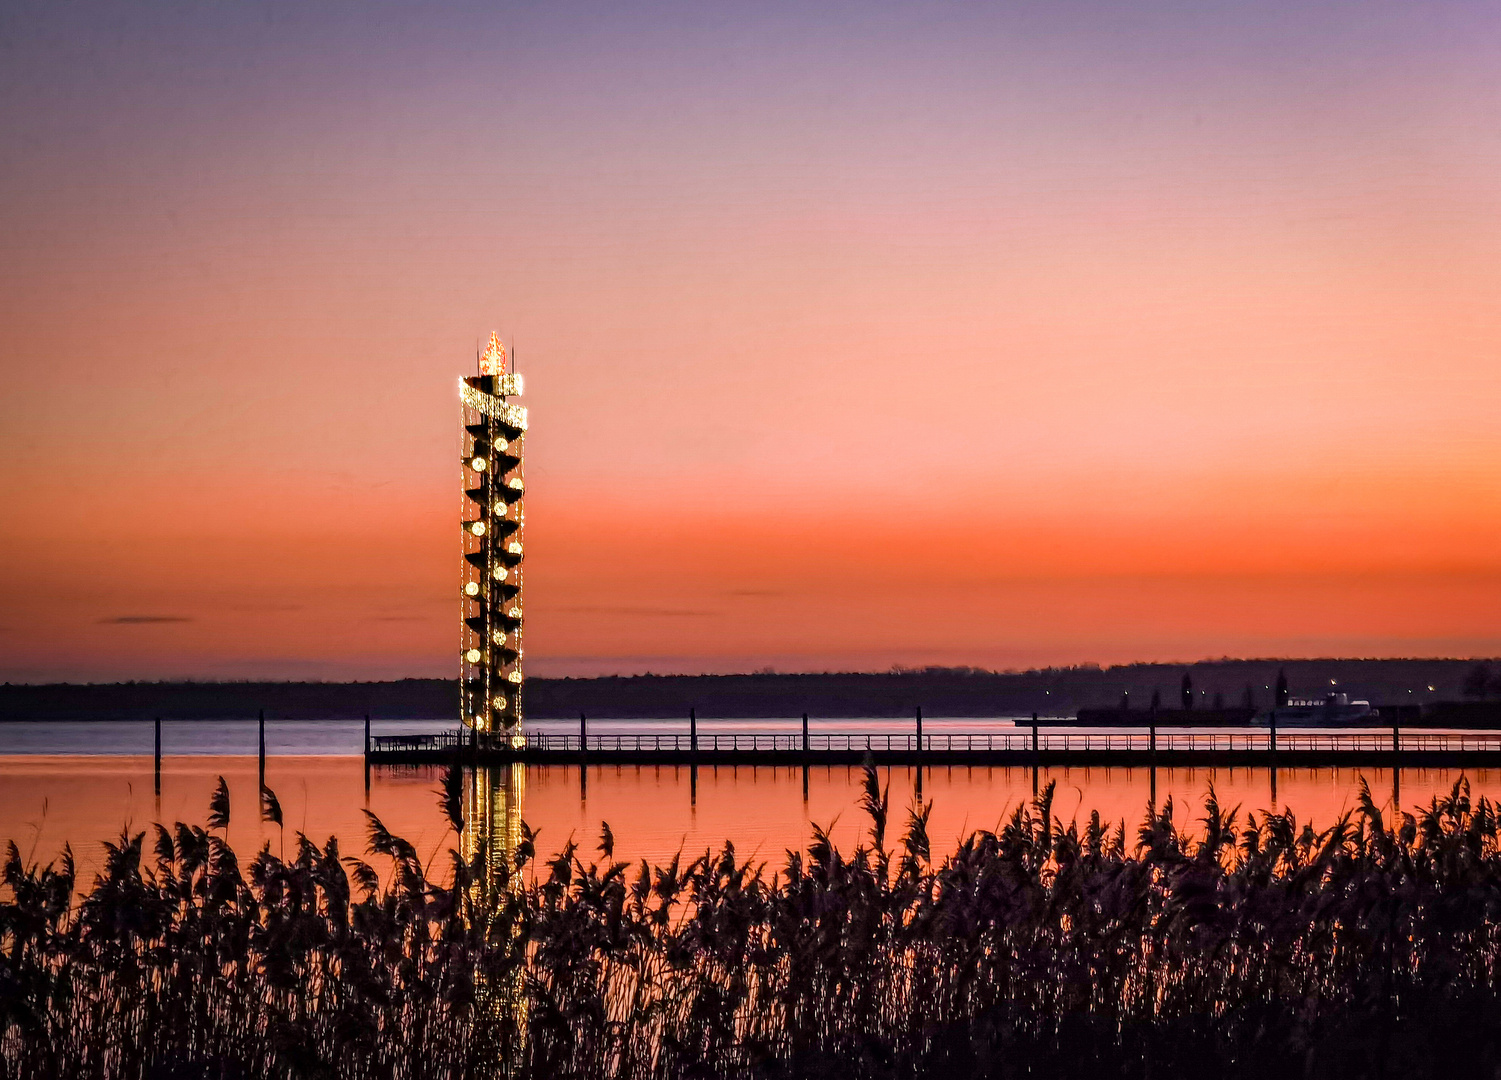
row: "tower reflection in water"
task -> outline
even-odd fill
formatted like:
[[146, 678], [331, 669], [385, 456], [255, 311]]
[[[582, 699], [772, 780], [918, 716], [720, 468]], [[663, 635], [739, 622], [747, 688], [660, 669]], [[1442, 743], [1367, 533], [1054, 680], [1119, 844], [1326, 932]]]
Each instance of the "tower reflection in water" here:
[[470, 904], [471, 930], [483, 930], [486, 958], [477, 974], [475, 1019], [491, 1028], [487, 1034], [493, 1041], [500, 1060], [509, 1064], [517, 1058], [524, 1044], [527, 1019], [519, 922], [520, 878], [515, 861], [522, 842], [522, 813], [526, 768], [520, 763], [496, 766], [479, 766], [465, 769], [465, 802], [461, 852], [472, 873]]
[[525, 784], [525, 765], [517, 762], [506, 765], [473, 767], [465, 769], [465, 800], [462, 854], [475, 873], [477, 898], [502, 900], [514, 874], [515, 858], [522, 839], [522, 813]]

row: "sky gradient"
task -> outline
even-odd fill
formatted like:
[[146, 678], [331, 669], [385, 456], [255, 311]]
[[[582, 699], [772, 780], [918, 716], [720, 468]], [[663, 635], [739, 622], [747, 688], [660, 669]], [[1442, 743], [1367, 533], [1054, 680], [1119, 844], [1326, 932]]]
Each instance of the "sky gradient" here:
[[459, 452], [455, 382], [492, 326], [513, 344], [528, 387], [527, 652], [530, 673], [859, 669], [934, 663], [1005, 667], [1242, 655], [1497, 655], [1501, 647], [1501, 9], [1485, 4], [1221, 4], [641, 5], [15, 4], [0, 20], [0, 677], [14, 681], [192, 677], [381, 678], [457, 671]]

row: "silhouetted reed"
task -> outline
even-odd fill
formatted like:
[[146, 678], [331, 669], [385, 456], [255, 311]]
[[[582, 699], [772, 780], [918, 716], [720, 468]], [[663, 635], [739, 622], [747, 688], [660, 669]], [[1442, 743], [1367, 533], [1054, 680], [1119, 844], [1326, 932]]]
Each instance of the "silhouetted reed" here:
[[[1501, 816], [1462, 781], [1419, 813], [1383, 815], [1362, 781], [1357, 809], [1319, 831], [1287, 812], [1226, 810], [1210, 789], [1196, 828], [1180, 830], [1170, 804], [1150, 809], [1135, 834], [1099, 819], [1065, 823], [1054, 815], [1052, 786], [993, 831], [973, 832], [936, 863], [930, 853], [927, 807], [909, 809], [899, 843], [887, 845], [888, 796], [868, 769], [862, 805], [871, 820], [869, 842], [842, 853], [824, 828], [774, 871], [742, 861], [732, 846], [655, 867], [617, 862], [608, 825], [592, 858], [571, 841], [549, 861], [535, 861], [531, 832], [501, 860], [450, 856], [440, 873], [370, 815], [370, 864], [297, 835], [290, 860], [262, 849], [244, 871], [220, 833], [229, 823], [228, 791], [216, 791], [208, 830], [182, 824], [118, 838], [87, 895], [76, 899], [72, 853], [48, 867], [26, 866], [10, 845], [0, 901], [0, 1064], [10, 1076], [533, 1077], [1391, 1076], [1490, 1075], [1500, 1057]], [[451, 777], [439, 802], [458, 826], [463, 802]]]

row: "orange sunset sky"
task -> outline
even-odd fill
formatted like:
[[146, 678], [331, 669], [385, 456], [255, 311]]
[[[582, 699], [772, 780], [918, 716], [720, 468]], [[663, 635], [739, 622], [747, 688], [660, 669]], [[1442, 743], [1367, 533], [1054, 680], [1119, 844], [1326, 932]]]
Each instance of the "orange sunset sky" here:
[[1224, 655], [1496, 655], [1501, 642], [1501, 10], [1483, 3], [1277, 3], [805, 5], [6, 4], [0, 28], [0, 677], [13, 681], [188, 677], [379, 678], [457, 672], [460, 480], [456, 382], [493, 326], [513, 345], [527, 381], [527, 664], [532, 675], [1185, 660]]

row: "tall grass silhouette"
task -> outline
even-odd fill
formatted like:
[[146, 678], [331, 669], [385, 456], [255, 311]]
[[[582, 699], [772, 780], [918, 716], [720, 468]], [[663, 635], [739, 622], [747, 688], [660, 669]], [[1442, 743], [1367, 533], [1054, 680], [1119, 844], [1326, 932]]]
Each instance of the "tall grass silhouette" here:
[[[48, 866], [26, 865], [10, 844], [0, 894], [0, 1068], [13, 1077], [552, 1077], [1491, 1076], [1500, 1058], [1501, 815], [1463, 781], [1416, 812], [1382, 811], [1362, 780], [1356, 809], [1319, 830], [1286, 812], [1225, 809], [1210, 788], [1195, 827], [1180, 830], [1170, 804], [1148, 808], [1139, 826], [1059, 820], [1050, 786], [993, 830], [973, 832], [935, 862], [927, 833], [928, 807], [910, 807], [896, 845], [887, 845], [888, 794], [868, 768], [861, 803], [871, 822], [869, 840], [844, 853], [824, 828], [774, 869], [744, 861], [730, 844], [657, 867], [618, 861], [607, 824], [592, 858], [571, 842], [548, 860], [535, 860], [531, 832], [502, 860], [450, 858], [436, 870], [370, 814], [367, 862], [296, 834], [290, 859], [263, 848], [244, 869], [222, 836], [231, 815], [227, 788], [216, 790], [207, 829], [183, 824], [120, 837], [108, 845], [103, 870], [80, 897], [70, 851]], [[461, 825], [458, 778], [439, 790], [439, 807]], [[279, 805], [262, 795], [263, 814], [279, 819]]]

